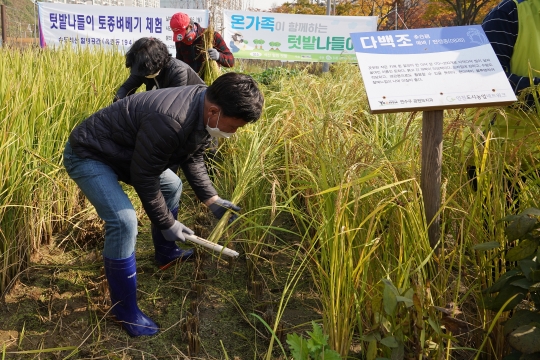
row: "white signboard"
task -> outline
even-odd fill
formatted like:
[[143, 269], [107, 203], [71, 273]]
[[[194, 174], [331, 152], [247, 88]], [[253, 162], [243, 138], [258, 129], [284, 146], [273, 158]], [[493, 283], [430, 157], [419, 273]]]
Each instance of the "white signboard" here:
[[223, 37], [227, 45], [231, 50], [236, 58], [293, 61], [324, 62], [335, 62], [341, 60], [356, 62], [356, 58], [352, 41], [350, 37], [351, 32], [375, 31], [377, 24], [377, 16], [332, 16], [289, 14], [224, 10], [224, 28]]
[[517, 100], [504, 72], [481, 26], [472, 25], [455, 27], [356, 33], [351, 34], [372, 113], [398, 112], [404, 110], [435, 110], [439, 109], [502, 105], [508, 105]]
[[169, 21], [173, 14], [180, 11], [189, 15], [195, 22], [199, 23], [204, 27], [208, 26], [209, 11], [205, 10], [133, 7], [61, 4], [38, 2], [40, 35], [40, 41], [41, 47], [52, 46], [63, 44], [71, 44], [77, 46], [99, 46], [117, 48], [121, 51], [127, 51], [133, 42], [142, 37], [153, 37], [158, 38], [164, 42], [173, 54], [175, 54], [175, 45], [172, 39], [173, 34], [170, 28]]

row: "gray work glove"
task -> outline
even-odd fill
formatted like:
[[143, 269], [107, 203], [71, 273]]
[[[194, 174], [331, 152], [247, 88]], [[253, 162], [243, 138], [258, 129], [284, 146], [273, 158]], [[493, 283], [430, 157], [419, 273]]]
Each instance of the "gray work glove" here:
[[[223, 200], [225, 199], [218, 198], [216, 201], [209, 205], [209, 208], [217, 219], [221, 219], [227, 210], [232, 210], [237, 212], [242, 209], [228, 200]], [[228, 223], [230, 223], [237, 219], [238, 215], [233, 213], [229, 219]]]
[[209, 57], [213, 60], [218, 61], [220, 57], [220, 52], [213, 48], [211, 48], [207, 50]]
[[185, 242], [186, 240], [184, 234], [193, 235], [194, 233], [193, 231], [184, 225], [180, 222], [176, 220], [174, 224], [169, 228], [161, 231], [165, 239], [169, 241], [178, 241]]

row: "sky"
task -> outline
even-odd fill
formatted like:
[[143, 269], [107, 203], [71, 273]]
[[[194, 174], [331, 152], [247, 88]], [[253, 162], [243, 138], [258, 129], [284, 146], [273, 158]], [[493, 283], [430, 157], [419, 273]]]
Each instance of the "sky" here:
[[[256, 8], [263, 10], [269, 10], [274, 4], [278, 6], [282, 4], [287, 1], [287, 0], [244, 0], [244, 4], [248, 4], [249, 7]], [[288, 0], [290, 2], [295, 2], [292, 0]]]

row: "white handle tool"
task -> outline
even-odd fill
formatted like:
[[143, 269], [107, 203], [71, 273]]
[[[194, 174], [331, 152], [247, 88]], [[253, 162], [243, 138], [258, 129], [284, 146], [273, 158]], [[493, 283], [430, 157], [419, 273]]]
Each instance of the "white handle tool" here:
[[205, 247], [228, 256], [235, 258], [239, 256], [239, 253], [231, 249], [222, 246], [195, 235], [191, 235], [184, 233], [184, 237], [189, 241], [194, 243]]

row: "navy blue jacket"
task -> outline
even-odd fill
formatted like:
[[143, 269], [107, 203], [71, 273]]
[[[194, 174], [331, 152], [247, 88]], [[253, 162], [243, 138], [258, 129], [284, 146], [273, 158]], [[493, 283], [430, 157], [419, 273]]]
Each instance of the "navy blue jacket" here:
[[160, 229], [171, 228], [175, 221], [168, 209], [160, 189], [159, 177], [162, 172], [174, 165], [179, 165], [198, 198], [204, 201], [217, 194], [208, 175], [203, 158], [203, 152], [211, 138], [205, 128], [203, 116], [204, 100], [207, 87], [203, 84], [150, 91], [129, 96], [93, 114], [76, 127], [68, 137], [74, 152], [80, 157], [93, 159], [109, 165], [115, 172], [120, 180], [134, 187], [149, 218]]
[[[531, 86], [529, 78], [521, 76], [511, 73], [510, 68], [510, 62], [518, 34], [518, 12], [516, 3], [512, 0], [503, 0], [494, 8], [490, 11], [483, 21], [482, 27], [492, 46], [504, 70], [513, 89], [516, 94], [522, 90]], [[534, 78], [534, 84], [537, 85], [540, 83], [540, 78]]]

